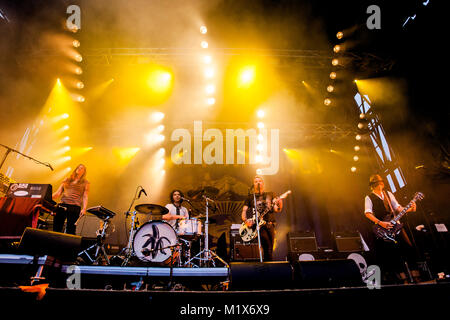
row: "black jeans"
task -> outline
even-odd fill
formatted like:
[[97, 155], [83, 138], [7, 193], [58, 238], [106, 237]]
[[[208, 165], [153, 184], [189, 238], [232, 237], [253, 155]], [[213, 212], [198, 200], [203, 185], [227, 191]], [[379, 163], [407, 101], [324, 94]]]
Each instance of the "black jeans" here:
[[273, 225], [273, 224], [266, 223], [266, 224], [261, 227], [260, 231], [261, 245], [263, 249], [264, 256], [263, 260], [266, 261], [272, 261], [273, 259], [273, 247], [275, 235], [275, 229]]
[[64, 223], [67, 218], [66, 233], [75, 235], [76, 229], [75, 223], [78, 219], [81, 211], [81, 207], [76, 205], [67, 204], [61, 203], [58, 207], [53, 222], [53, 231], [58, 232], [63, 232]]

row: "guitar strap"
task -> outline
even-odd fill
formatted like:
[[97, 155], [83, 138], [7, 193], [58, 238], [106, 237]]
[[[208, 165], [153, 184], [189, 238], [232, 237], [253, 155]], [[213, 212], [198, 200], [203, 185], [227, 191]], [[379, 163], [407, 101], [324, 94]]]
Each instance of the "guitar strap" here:
[[386, 191], [383, 190], [384, 197], [383, 202], [386, 209], [386, 210], [391, 212], [394, 216], [395, 218], [395, 212], [392, 207], [391, 202], [391, 200], [389, 196]]

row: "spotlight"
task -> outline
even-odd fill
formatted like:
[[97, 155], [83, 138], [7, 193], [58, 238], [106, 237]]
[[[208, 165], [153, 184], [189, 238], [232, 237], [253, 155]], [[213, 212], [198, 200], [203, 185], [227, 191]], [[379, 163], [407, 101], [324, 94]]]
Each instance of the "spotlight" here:
[[206, 86], [205, 91], [208, 95], [213, 94], [215, 91], [215, 86], [211, 84], [210, 84]]
[[359, 145], [355, 145], [354, 148], [355, 151], [359, 151], [360, 149]]
[[163, 125], [159, 125], [157, 129], [158, 129], [159, 132], [162, 132], [164, 130], [165, 126]]
[[69, 125], [66, 125], [62, 127], [63, 132], [64, 131], [69, 130], [70, 126], [69, 128]]
[[210, 64], [212, 61], [212, 57], [209, 55], [205, 55], [203, 58], [203, 62], [206, 64]]
[[342, 39], [344, 35], [343, 32], [339, 31], [336, 35], [337, 39]]
[[165, 164], [165, 159], [163, 158], [162, 157], [159, 161], [159, 165], [162, 166], [166, 165]]
[[84, 88], [84, 83], [80, 81], [78, 81], [76, 85], [78, 89], [80, 89]]
[[239, 84], [242, 86], [249, 86], [254, 80], [256, 71], [254, 66], [250, 66], [246, 67], [240, 72], [239, 77]]
[[73, 47], [77, 48], [80, 47], [80, 41], [76, 40], [72, 40], [74, 41], [72, 43]]
[[206, 34], [207, 32], [207, 27], [205, 26], [201, 26], [200, 29], [201, 34]]
[[324, 100], [324, 105], [328, 106], [331, 105], [331, 101], [332, 103], [331, 99], [327, 98]]
[[259, 118], [263, 118], [265, 115], [265, 111], [263, 110], [259, 110], [257, 111], [257, 115]]
[[164, 170], [161, 170], [161, 175], [165, 175], [166, 174], [166, 170], [162, 169]]
[[76, 67], [75, 72], [77, 75], [81, 75], [83, 72], [81, 68], [82, 67]]
[[62, 119], [66, 119], [69, 118], [69, 114], [67, 113], [63, 113], [65, 114], [62, 114], [61, 118], [62, 116]]
[[361, 136], [361, 135], [357, 134], [355, 137], [355, 139], [359, 141], [359, 139], [360, 141], [362, 137]]
[[258, 134], [257, 139], [259, 140], [257, 141], [261, 141], [260, 142], [264, 140], [264, 138], [262, 134]]
[[263, 129], [264, 127], [264, 123], [263, 122], [259, 122], [258, 121], [257, 126], [259, 129]]
[[70, 140], [70, 137], [69, 136], [65, 136], [63, 139], [64, 142], [66, 142]]
[[205, 78], [209, 79], [213, 77], [214, 75], [214, 69], [211, 67], [207, 67], [209, 68], [205, 68], [204, 73]]
[[158, 150], [158, 154], [160, 157], [164, 156], [166, 151], [165, 148], [161, 148]]
[[214, 97], [211, 97], [207, 98], [207, 104], [211, 106], [212, 105], [214, 105], [216, 101]]
[[359, 158], [356, 154], [353, 158], [354, 161], [358, 161], [359, 159]]
[[358, 128], [358, 129], [362, 130], [364, 128], [364, 124], [360, 122], [360, 124], [359, 122], [357, 126]]
[[207, 41], [202, 41], [201, 43], [201, 47], [205, 49], [209, 48], [207, 47], [209, 46]]
[[334, 86], [332, 85], [328, 85], [327, 87], [327, 91], [330, 92], [330, 93], [334, 91]]
[[333, 71], [333, 72], [330, 73], [330, 78], [332, 79], [336, 79], [337, 75], [337, 73]]
[[154, 122], [158, 122], [162, 120], [165, 116], [165, 114], [161, 112], [153, 112], [151, 116], [151, 117]]
[[359, 115], [360, 119], [363, 119], [367, 116], [363, 113], [359, 113], [361, 114]]
[[163, 142], [165, 140], [165, 136], [160, 134], [160, 135], [157, 136], [157, 142]]
[[332, 59], [332, 64], [333, 66], [337, 66], [339, 64], [339, 60], [337, 58], [333, 58], [335, 59]]
[[262, 156], [260, 155], [256, 155], [255, 159], [256, 163], [261, 163], [262, 161]]
[[81, 55], [80, 54], [76, 54], [78, 55], [75, 55], [75, 59], [77, 62], [81, 62], [83, 59]]
[[78, 96], [76, 99], [77, 101], [83, 103], [81, 102], [85, 102], [85, 98], [82, 96]]
[[261, 144], [257, 144], [256, 148], [258, 151], [262, 151], [263, 149], [263, 145]]
[[333, 49], [334, 52], [337, 53], [341, 51], [341, 46], [339, 45], [335, 45]]
[[352, 168], [351, 166], [351, 172], [356, 172], [357, 168], [353, 166]]
[[262, 173], [262, 169], [257, 169], [256, 172], [257, 175], [261, 175]]

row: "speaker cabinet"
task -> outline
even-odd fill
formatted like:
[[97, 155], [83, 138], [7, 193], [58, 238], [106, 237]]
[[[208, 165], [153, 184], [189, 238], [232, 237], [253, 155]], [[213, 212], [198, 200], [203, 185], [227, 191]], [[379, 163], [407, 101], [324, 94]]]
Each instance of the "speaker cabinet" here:
[[360, 271], [354, 260], [350, 259], [337, 259], [335, 260], [302, 261], [294, 264], [295, 274], [295, 281], [300, 288], [330, 288], [349, 287], [362, 286], [363, 284]]
[[361, 252], [363, 251], [363, 247], [360, 235], [358, 232], [335, 232], [334, 234], [334, 238], [336, 243], [336, 247], [337, 251], [342, 252]]
[[18, 251], [21, 253], [36, 256], [48, 255], [66, 262], [74, 261], [80, 251], [81, 245], [82, 237], [68, 234], [31, 228], [27, 227], [25, 230], [20, 241]]
[[231, 261], [255, 261], [259, 260], [258, 243], [258, 239], [256, 238], [249, 242], [244, 242], [240, 236], [237, 230], [231, 230], [230, 235], [230, 253]]
[[293, 270], [289, 262], [280, 262], [247, 263], [243, 262], [234, 262], [230, 263], [231, 287], [232, 290], [245, 290], [278, 289], [283, 289], [292, 288], [293, 284]]
[[318, 249], [315, 234], [314, 232], [311, 232], [289, 232], [287, 235], [288, 251], [291, 253], [312, 252], [316, 252]]

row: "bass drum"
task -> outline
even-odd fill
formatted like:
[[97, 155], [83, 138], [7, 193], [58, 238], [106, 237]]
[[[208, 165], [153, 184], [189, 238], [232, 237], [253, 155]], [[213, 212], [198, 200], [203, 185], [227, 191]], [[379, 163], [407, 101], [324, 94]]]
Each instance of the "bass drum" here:
[[167, 223], [162, 221], [149, 221], [140, 227], [135, 234], [133, 240], [133, 250], [138, 259], [144, 262], [161, 263], [172, 260], [172, 250], [175, 252], [176, 248], [170, 246], [176, 246], [178, 243], [177, 235], [173, 228]]

